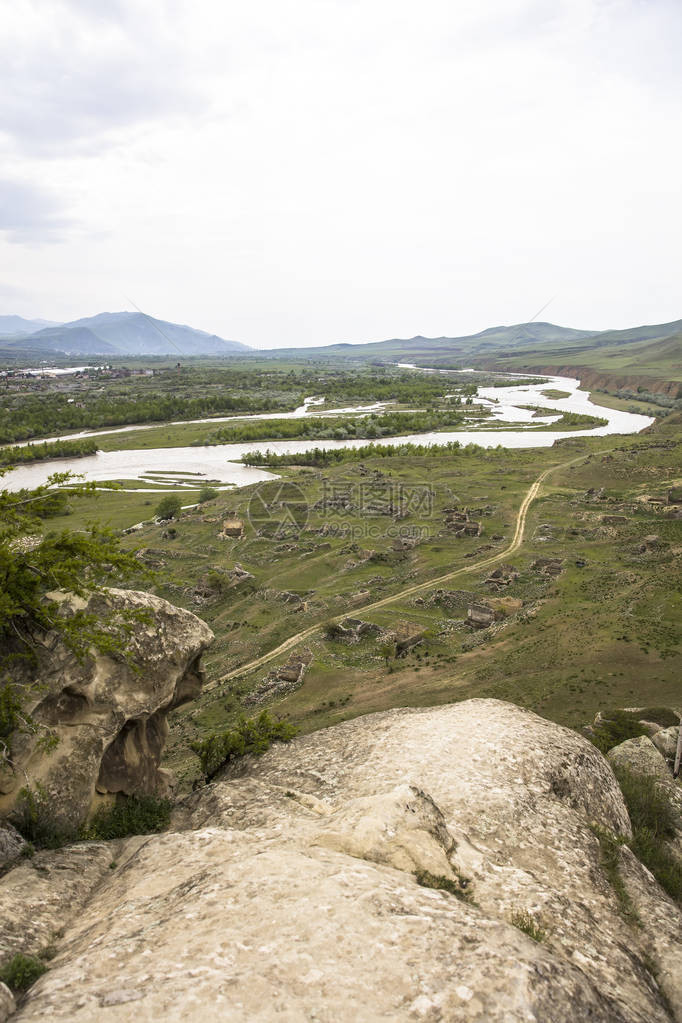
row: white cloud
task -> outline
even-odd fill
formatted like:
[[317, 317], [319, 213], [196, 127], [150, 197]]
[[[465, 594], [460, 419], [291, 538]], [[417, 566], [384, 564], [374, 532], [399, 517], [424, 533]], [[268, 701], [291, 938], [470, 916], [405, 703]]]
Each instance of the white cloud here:
[[[110, 4], [21, 2], [13, 8], [11, 33], [3, 32], [5, 71], [17, 85], [12, 100], [0, 81], [0, 108], [8, 176], [62, 197], [65, 209], [40, 212], [40, 193], [16, 205], [11, 238], [12, 283], [33, 282], [33, 307], [22, 312], [62, 319], [122, 305], [128, 292], [144, 309], [261, 346], [461, 332], [528, 318], [554, 293], [551, 318], [571, 325], [602, 327], [675, 318], [682, 314], [678, 249], [682, 220], [679, 187], [682, 8], [667, 0], [486, 0], [478, 5], [446, 0], [255, 0], [250, 4], [209, 0]], [[41, 218], [63, 242], [44, 249], [18, 244], [39, 237]], [[73, 223], [59, 235], [55, 223], [61, 215]]]

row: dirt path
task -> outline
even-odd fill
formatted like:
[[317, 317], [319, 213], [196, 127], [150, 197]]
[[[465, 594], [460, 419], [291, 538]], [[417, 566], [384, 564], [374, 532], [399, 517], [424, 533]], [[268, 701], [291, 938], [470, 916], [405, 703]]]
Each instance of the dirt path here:
[[[530, 506], [536, 498], [545, 479], [551, 473], [583, 459], [586, 455], [582, 454], [578, 457], [544, 470], [527, 491], [517, 514], [514, 535], [511, 544], [501, 552], [421, 583], [413, 585], [389, 596], [357, 609], [363, 613], [370, 612], [429, 589], [435, 588], [460, 576], [487, 568], [513, 555], [522, 544], [527, 516]], [[293, 648], [320, 630], [321, 624], [317, 623], [290, 637], [278, 646], [267, 653], [225, 674], [206, 687], [207, 690], [260, 667]], [[344, 613], [329, 620], [330, 624], [342, 621], [348, 615]]]

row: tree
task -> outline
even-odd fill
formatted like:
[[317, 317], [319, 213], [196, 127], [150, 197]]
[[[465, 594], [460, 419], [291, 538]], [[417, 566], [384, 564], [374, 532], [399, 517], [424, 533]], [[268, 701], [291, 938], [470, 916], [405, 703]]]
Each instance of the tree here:
[[387, 669], [391, 660], [395, 658], [396, 654], [396, 645], [394, 641], [386, 640], [381, 644], [380, 651], [381, 655], [384, 659]]
[[208, 486], [201, 488], [197, 502], [201, 504], [214, 499], [219, 496], [219, 491], [215, 488]]
[[166, 520], [176, 518], [180, 513], [182, 506], [181, 500], [177, 495], [169, 494], [160, 501], [155, 511], [156, 517], [162, 520]]
[[[24, 708], [27, 701], [26, 666], [35, 661], [35, 651], [41, 636], [48, 632], [57, 633], [65, 645], [82, 658], [92, 645], [111, 653], [121, 652], [139, 614], [125, 614], [103, 622], [85, 608], [73, 610], [65, 616], [61, 604], [47, 597], [51, 591], [62, 591], [85, 598], [133, 575], [149, 574], [130, 551], [121, 550], [118, 538], [110, 531], [94, 524], [79, 532], [46, 529], [46, 520], [63, 511], [64, 490], [54, 489], [68, 482], [68, 495], [77, 498], [93, 494], [94, 484], [75, 484], [71, 473], [55, 473], [39, 488], [14, 492], [0, 489], [0, 763], [9, 758], [9, 738], [14, 730], [38, 730]], [[10, 469], [0, 469], [0, 477]]]

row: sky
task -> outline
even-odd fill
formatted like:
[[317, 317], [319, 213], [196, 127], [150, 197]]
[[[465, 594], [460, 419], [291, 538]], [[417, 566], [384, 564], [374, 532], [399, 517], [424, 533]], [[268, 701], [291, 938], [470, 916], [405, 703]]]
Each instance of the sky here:
[[490, 326], [539, 319], [597, 331], [682, 318], [682, 2], [676, 0], [279, 0], [14, 0], [0, 6], [0, 313], [65, 321], [107, 310], [135, 309], [263, 348], [472, 333]]

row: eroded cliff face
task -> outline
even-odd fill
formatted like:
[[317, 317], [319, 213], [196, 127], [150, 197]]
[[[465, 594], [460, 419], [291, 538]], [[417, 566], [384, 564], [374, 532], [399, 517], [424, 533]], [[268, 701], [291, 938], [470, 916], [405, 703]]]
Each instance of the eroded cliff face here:
[[[113, 590], [92, 597], [86, 608], [105, 622], [123, 609], [146, 613], [146, 620], [137, 621], [127, 644], [126, 657], [113, 658], [94, 651], [82, 662], [53, 635], [36, 648], [38, 660], [32, 676], [35, 682], [31, 715], [44, 729], [37, 734], [12, 735], [12, 765], [0, 772], [0, 815], [10, 813], [24, 785], [42, 786], [56, 825], [73, 831], [83, 821], [97, 800], [110, 794], [165, 793], [169, 779], [158, 767], [167, 731], [166, 716], [171, 709], [199, 694], [202, 684], [201, 655], [213, 638], [210, 629], [198, 617], [146, 592]], [[49, 731], [59, 741], [49, 750], [39, 740]]]
[[623, 389], [636, 391], [642, 385], [649, 393], [665, 395], [670, 398], [676, 399], [682, 396], [682, 383], [664, 378], [640, 374], [632, 375], [600, 371], [586, 366], [573, 364], [561, 366], [531, 365], [516, 367], [517, 371], [550, 375], [566, 376], [580, 379], [582, 390], [605, 390], [611, 392]]
[[[629, 924], [603, 867], [593, 825], [627, 837], [631, 827], [618, 785], [605, 759], [583, 737], [511, 705], [487, 699], [436, 708], [401, 710], [367, 716], [273, 748], [259, 760], [244, 761], [226, 777], [193, 794], [178, 809], [170, 833], [41, 855], [15, 868], [0, 886], [0, 914], [21, 933], [21, 916], [32, 918], [34, 952], [57, 921], [65, 930], [49, 972], [37, 982], [14, 1019], [23, 1023], [40, 1020], [192, 1021], [214, 1016], [240, 1022], [317, 1020], [321, 1023], [391, 1020], [568, 1023], [663, 1023], [682, 1018], [682, 915], [625, 846], [621, 853], [621, 875], [642, 923]], [[78, 863], [89, 888], [80, 908], [71, 909], [74, 871], [66, 869], [69, 855]], [[445, 879], [466, 898], [416, 883], [419, 870]], [[538, 943], [511, 922], [526, 912], [545, 934]], [[34, 891], [36, 860], [43, 890]], [[667, 1009], [653, 972], [672, 1006]]]

